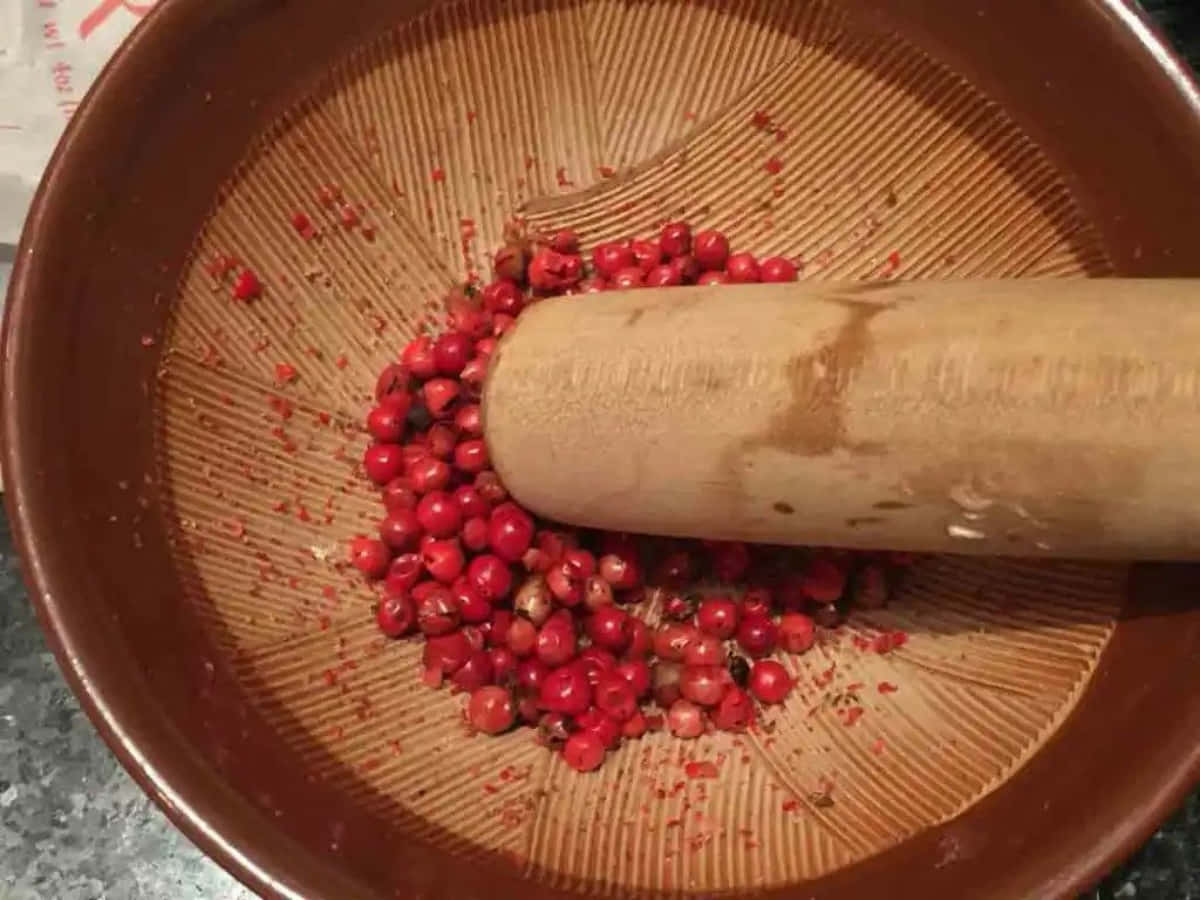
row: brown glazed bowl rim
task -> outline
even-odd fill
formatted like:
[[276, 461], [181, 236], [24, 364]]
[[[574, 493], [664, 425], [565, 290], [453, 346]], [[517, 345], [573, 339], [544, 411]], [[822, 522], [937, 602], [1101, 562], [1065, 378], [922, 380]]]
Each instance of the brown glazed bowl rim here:
[[[338, 871], [333, 861], [315, 860], [287, 836], [270, 827], [245, 798], [232, 791], [177, 731], [158, 721], [140, 703], [144, 672], [92, 637], [94, 611], [73, 600], [72, 573], [47, 552], [64, 512], [47, 499], [34, 426], [45, 422], [34, 387], [20, 384], [39, 351], [30, 326], [56, 298], [48, 286], [54, 254], [42, 252], [55, 236], [54, 224], [77, 212], [69, 182], [90, 169], [94, 179], [131, 177], [125, 169], [89, 158], [86, 138], [95, 129], [136, 129], [138, 117], [129, 111], [129, 98], [138, 96], [138, 76], [169, 47], [179, 47], [189, 26], [207, 18], [276, 14], [276, 4], [242, 0], [164, 0], [139, 26], [111, 60], [66, 129], [37, 192], [18, 251], [4, 319], [3, 460], [7, 508], [32, 600], [50, 645], [68, 681], [100, 733], [129, 772], [191, 840], [248, 886], [269, 897], [373, 897]], [[1160, 108], [1179, 115], [1178, 138], [1200, 142], [1200, 94], [1184, 65], [1133, 0], [1077, 0], [1070, 15], [1059, 15], [1054, 24], [1060, 39], [1072, 14], [1081, 30], [1100, 33], [1120, 51], [1119, 58], [1095, 69], [1101, 88], [1125, 78], [1144, 90]], [[1029, 895], [1064, 895], [1085, 888], [1138, 846], [1179, 803], [1200, 775], [1199, 741], [1187, 752], [1173, 750], [1167, 765], [1142, 780], [1141, 801], [1124, 807], [1122, 820], [1057, 871], [1038, 870], [1028, 876]], [[935, 22], [957, 0], [868, 0], [884, 20], [904, 2], [911, 4], [909, 14]], [[473, 883], [461, 872], [446, 875], [460, 887], [492, 889], [503, 896], [521, 889], [515, 876]], [[878, 876], [880, 866], [895, 864], [894, 850], [859, 865]], [[943, 833], [917, 837], [929, 852], [941, 853]], [[971, 77], [969, 57], [953, 61]], [[1115, 795], [1100, 802], [1116, 806], [1129, 800]], [[830, 892], [842, 896], [847, 885], [840, 882]], [[1106, 677], [1103, 662], [1095, 677]]]

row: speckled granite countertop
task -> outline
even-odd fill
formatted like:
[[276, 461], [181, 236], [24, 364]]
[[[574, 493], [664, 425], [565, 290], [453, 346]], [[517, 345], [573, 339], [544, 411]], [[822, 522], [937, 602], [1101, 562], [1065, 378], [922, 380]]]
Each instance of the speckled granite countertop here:
[[[0, 512], [0, 900], [251, 900], [253, 895], [203, 855], [174, 828], [125, 773], [98, 736], [66, 686], [36, 622], [19, 575], [7, 518]], [[1092, 900], [1200, 900], [1200, 791], [1130, 860], [1087, 897]], [[1144, 4], [1166, 29], [1194, 67], [1200, 67], [1200, 0], [1144, 0]], [[0, 298], [7, 282], [7, 257], [0, 252]]]

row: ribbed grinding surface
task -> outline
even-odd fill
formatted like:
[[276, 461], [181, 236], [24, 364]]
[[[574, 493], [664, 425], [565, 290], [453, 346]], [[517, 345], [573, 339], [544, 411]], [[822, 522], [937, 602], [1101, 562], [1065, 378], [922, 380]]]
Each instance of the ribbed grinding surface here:
[[[537, 879], [595, 894], [733, 892], [797, 882], [859, 861], [960, 812], [1005, 781], [1054, 731], [1085, 687], [1110, 634], [1125, 591], [1125, 567], [937, 558], [922, 561], [888, 610], [859, 614], [807, 655], [789, 660], [800, 686], [754, 736], [713, 735], [688, 745], [660, 735], [625, 746], [594, 776], [575, 775], [522, 731], [497, 740], [465, 735], [458, 698], [420, 685], [417, 643], [389, 643], [375, 631], [371, 591], [344, 564], [346, 538], [373, 530], [381, 507], [357, 465], [367, 439], [360, 425], [378, 373], [453, 282], [483, 269], [514, 214], [539, 227], [574, 226], [586, 243], [650, 232], [667, 217], [727, 229], [736, 247], [803, 258], [807, 278], [1082, 276], [1109, 272], [1106, 254], [1053, 166], [993, 103], [907, 44], [849, 21], [835, 4], [514, 1], [449, 3], [366, 46], [260, 139], [217, 197], [178, 295], [156, 402], [163, 478], [171, 489], [174, 554], [187, 597], [210, 625], [234, 670], [285, 743], [322, 777], [409, 832], [469, 854], [500, 853]], [[259, 301], [237, 304], [213, 261], [232, 255], [257, 270], [266, 287]], [[885, 655], [871, 649], [878, 635], [904, 630], [909, 642]], [[310, 217], [319, 234], [306, 240], [292, 223], [297, 211]]]

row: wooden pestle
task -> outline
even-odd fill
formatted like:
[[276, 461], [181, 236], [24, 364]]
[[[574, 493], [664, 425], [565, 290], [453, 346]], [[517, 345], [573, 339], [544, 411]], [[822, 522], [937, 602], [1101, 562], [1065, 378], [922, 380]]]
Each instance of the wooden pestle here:
[[483, 411], [492, 463], [515, 498], [541, 515], [572, 524], [658, 534], [785, 543], [995, 554], [1127, 558], [1200, 558], [1200, 292], [1192, 281], [1098, 279], [716, 286], [616, 292], [543, 301], [522, 315], [518, 327], [499, 345], [484, 392]]

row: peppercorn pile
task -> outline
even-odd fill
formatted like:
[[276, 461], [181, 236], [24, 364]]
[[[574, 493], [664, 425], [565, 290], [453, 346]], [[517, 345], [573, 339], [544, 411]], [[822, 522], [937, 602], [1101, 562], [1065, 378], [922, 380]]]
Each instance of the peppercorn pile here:
[[595, 770], [620, 742], [665, 727], [678, 738], [696, 738], [709, 729], [736, 731], [754, 727], [760, 705], [783, 704], [794, 684], [787, 668], [771, 655], [804, 653], [814, 645], [820, 627], [835, 627], [851, 603], [875, 609], [886, 602], [889, 580], [902, 557], [578, 531], [535, 518], [510, 498], [489, 463], [478, 403], [490, 356], [525, 307], [546, 297], [633, 288], [797, 280], [797, 266], [780, 256], [759, 261], [749, 252], [731, 254], [728, 239], [716, 230], [693, 233], [686, 223], [670, 223], [653, 239], [603, 243], [593, 249], [588, 267], [572, 232], [506, 244], [494, 256], [494, 279], [484, 286], [469, 285], [447, 297], [445, 331], [419, 336], [381, 373], [366, 424], [373, 441], [364, 454], [364, 471], [380, 487], [386, 512], [376, 537], [357, 537], [350, 545], [351, 562], [381, 587], [377, 625], [387, 637], [423, 636], [424, 681], [469, 694], [467, 718], [472, 728], [490, 735], [529, 725], [577, 771]]

